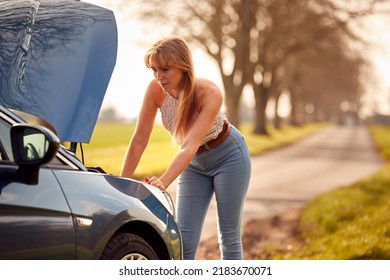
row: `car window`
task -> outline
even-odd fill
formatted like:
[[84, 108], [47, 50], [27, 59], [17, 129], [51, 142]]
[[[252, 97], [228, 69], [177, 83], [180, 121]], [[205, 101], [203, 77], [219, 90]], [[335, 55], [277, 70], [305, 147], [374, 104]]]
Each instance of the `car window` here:
[[4, 148], [1, 141], [0, 142], [0, 161], [3, 160], [7, 160], [8, 158]]
[[[11, 125], [3, 119], [0, 118], [0, 160], [5, 160], [14, 161], [12, 150], [10, 135], [10, 131]], [[52, 161], [49, 163], [52, 167], [57, 168], [65, 168], [68, 166], [67, 165], [56, 157], [54, 157]]]
[[73, 170], [72, 169], [72, 168], [63, 162], [57, 157], [57, 156], [53, 158], [51, 162], [50, 160], [49, 166], [52, 168], [67, 169]]
[[[0, 161], [9, 161], [13, 162], [14, 158], [12, 153], [12, 149], [10, 136], [10, 132], [12, 125], [6, 119], [0, 118]], [[49, 168], [61, 169], [65, 169], [74, 170], [79, 168], [73, 164], [69, 161], [63, 156], [57, 154], [48, 164]], [[18, 116], [20, 112], [16, 111]], [[27, 114], [26, 114], [26, 116], [32, 116]]]
[[12, 150], [10, 136], [10, 124], [6, 122], [2, 119], [0, 119], [0, 148], [1, 160], [9, 160], [13, 161]]

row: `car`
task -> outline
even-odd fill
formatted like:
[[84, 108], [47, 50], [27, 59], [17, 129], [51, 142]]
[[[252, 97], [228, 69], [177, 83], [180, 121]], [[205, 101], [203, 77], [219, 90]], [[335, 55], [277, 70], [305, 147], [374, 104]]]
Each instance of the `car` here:
[[[175, 220], [174, 206], [170, 195], [144, 182], [107, 174], [100, 168], [85, 166], [75, 153], [77, 145], [89, 141], [115, 62], [115, 19], [111, 11], [89, 4], [76, 1], [49, 0], [29, 1], [0, 1], [0, 37], [8, 40], [0, 39], [0, 259], [41, 259], [45, 260], [82, 259], [99, 260], [118, 259], [129, 260], [170, 259], [179, 260], [184, 257], [180, 230]], [[29, 122], [20, 112], [31, 114], [43, 120], [49, 125], [40, 125]], [[111, 38], [110, 43], [97, 44], [102, 38]], [[66, 147], [61, 141], [70, 141], [70, 148]], [[78, 15], [84, 20], [75, 20], [74, 14]], [[77, 36], [72, 32], [72, 28], [77, 28]], [[73, 75], [75, 70], [84, 75]], [[57, 42], [65, 42], [62, 46]]]
[[89, 170], [66, 148], [60, 145], [60, 140], [52, 131], [42, 126], [28, 124], [12, 112], [0, 105], [0, 259], [182, 259], [182, 251], [180, 231], [174, 219], [173, 203], [168, 194], [160, 191], [156, 188], [135, 180], [117, 177], [103, 173], [94, 168]]

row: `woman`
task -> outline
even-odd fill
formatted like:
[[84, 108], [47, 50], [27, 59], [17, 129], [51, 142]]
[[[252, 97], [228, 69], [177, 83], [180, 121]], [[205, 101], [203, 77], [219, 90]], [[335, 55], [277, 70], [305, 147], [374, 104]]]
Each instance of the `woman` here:
[[146, 54], [144, 59], [147, 67], [153, 70], [154, 78], [148, 85], [136, 127], [124, 159], [121, 176], [128, 177], [132, 176], [146, 147], [154, 125], [156, 114], [160, 110], [163, 124], [180, 146], [177, 154], [165, 172], [159, 177], [144, 178], [146, 182], [164, 191], [178, 176], [176, 207], [178, 223], [182, 233], [185, 259], [194, 259], [199, 243], [203, 222], [213, 194], [216, 194], [218, 221], [219, 241], [222, 259], [243, 259], [241, 236], [242, 209], [250, 179], [251, 165], [249, 154], [243, 138], [239, 131], [229, 123], [225, 115], [220, 111], [223, 101], [222, 91], [212, 82], [206, 79], [195, 78], [191, 51], [187, 43], [181, 37], [169, 37], [156, 42]]

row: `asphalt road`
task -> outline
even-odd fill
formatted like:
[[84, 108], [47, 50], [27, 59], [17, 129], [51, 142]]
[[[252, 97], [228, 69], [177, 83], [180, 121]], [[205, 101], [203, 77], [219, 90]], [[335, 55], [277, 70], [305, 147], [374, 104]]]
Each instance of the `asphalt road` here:
[[[270, 152], [260, 156], [252, 157], [252, 176], [244, 208], [244, 223], [248, 220], [270, 216], [292, 208], [302, 206], [311, 198], [335, 188], [350, 184], [373, 174], [384, 166], [384, 162], [378, 154], [367, 130], [364, 126], [331, 126], [293, 145]], [[208, 211], [202, 234], [202, 240], [217, 235], [216, 223], [216, 205], [214, 199]], [[173, 184], [168, 190], [174, 199], [177, 185]]]

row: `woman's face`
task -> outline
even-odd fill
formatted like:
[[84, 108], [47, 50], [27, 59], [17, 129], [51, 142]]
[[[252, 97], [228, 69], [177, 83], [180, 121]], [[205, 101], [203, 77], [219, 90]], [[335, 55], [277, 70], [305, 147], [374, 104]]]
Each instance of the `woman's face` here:
[[181, 83], [183, 75], [183, 71], [180, 69], [176, 67], [160, 65], [156, 65], [155, 67], [152, 67], [155, 79], [164, 91], [170, 93], [173, 97], [178, 98], [178, 96], [182, 88], [180, 87], [182, 87]]

